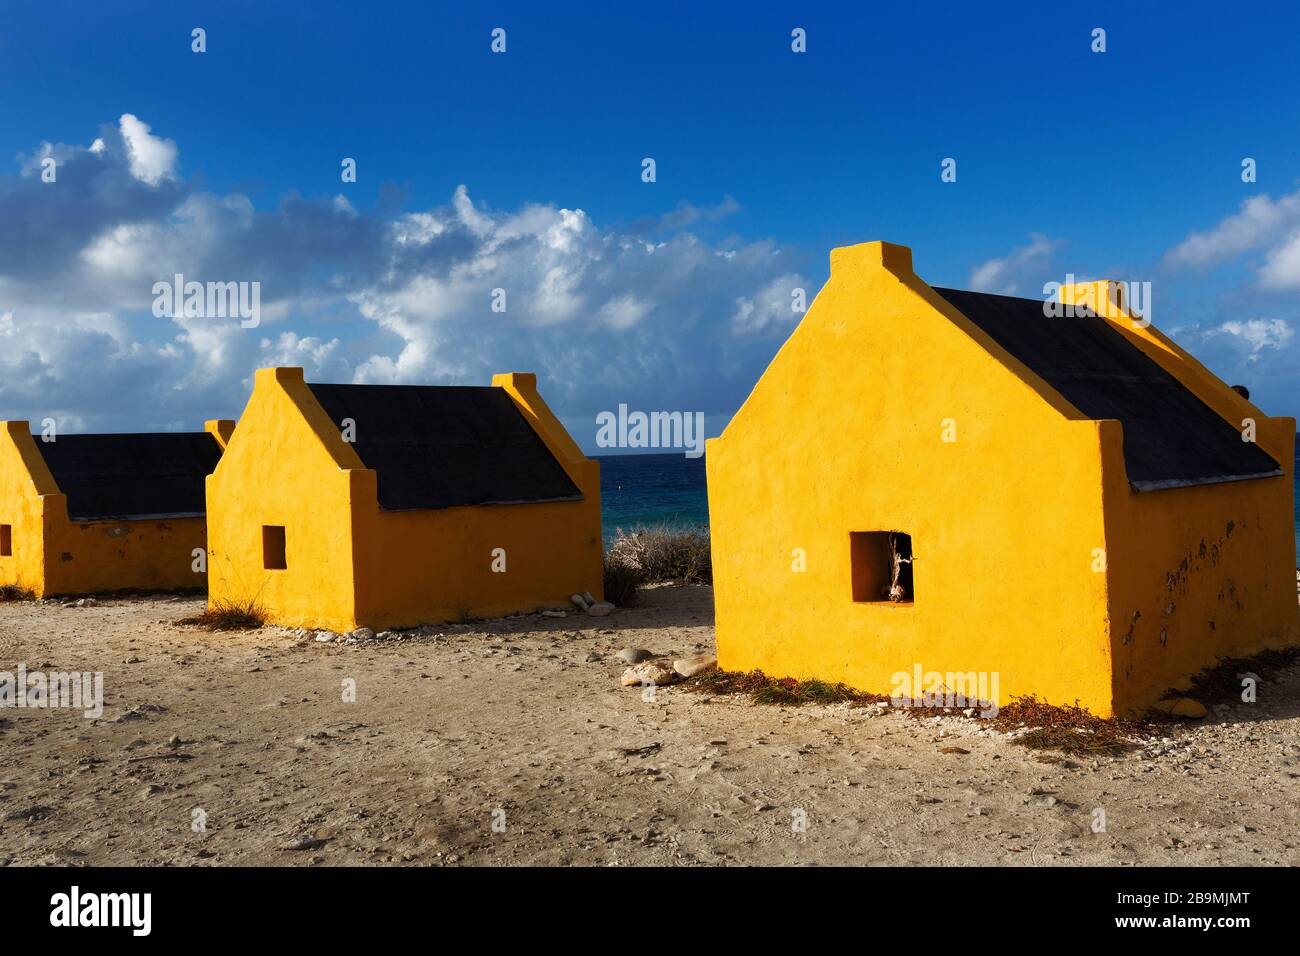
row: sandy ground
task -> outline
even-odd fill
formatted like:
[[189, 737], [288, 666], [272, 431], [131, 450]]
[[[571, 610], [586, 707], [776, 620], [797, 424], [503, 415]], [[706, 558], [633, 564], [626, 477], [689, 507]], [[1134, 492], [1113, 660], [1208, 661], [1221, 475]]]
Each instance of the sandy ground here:
[[[196, 598], [122, 599], [80, 608], [51, 603], [0, 603], [0, 669], [103, 671], [107, 707], [97, 721], [67, 710], [0, 709], [0, 864], [498, 865], [905, 864], [1297, 864], [1300, 853], [1300, 668], [1260, 687], [1259, 702], [1214, 714], [1200, 725], [1170, 728], [1166, 740], [1122, 758], [1043, 763], [1037, 754], [962, 718], [916, 719], [842, 706], [785, 709], [659, 687], [651, 700], [619, 685], [619, 648], [639, 645], [669, 657], [713, 649], [710, 589], [663, 587], [609, 618], [529, 616], [439, 628], [398, 641], [345, 645], [298, 641], [282, 628], [218, 635], [171, 623], [202, 608]], [[356, 702], [343, 700], [347, 679], [355, 680]], [[1092, 832], [1098, 809], [1105, 814], [1105, 832]]]

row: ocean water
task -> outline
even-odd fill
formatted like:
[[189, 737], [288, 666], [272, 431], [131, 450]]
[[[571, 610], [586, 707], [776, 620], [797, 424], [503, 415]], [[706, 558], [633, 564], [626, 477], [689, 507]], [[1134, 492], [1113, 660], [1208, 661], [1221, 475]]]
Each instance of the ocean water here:
[[[708, 526], [708, 513], [704, 457], [689, 459], [680, 453], [667, 454], [600, 456], [602, 485], [603, 530], [605, 539], [610, 540], [620, 528], [628, 530], [638, 527], [662, 526], [677, 528]], [[1297, 567], [1300, 567], [1300, 510], [1296, 512], [1294, 526]], [[1300, 507], [1300, 477], [1295, 482], [1295, 499]], [[1298, 455], [1296, 472], [1300, 475], [1300, 455]]]
[[690, 459], [679, 453], [664, 454], [600, 456], [603, 536], [607, 542], [621, 529], [627, 531], [640, 527], [668, 527], [681, 529], [708, 526], [708, 512], [704, 457]]

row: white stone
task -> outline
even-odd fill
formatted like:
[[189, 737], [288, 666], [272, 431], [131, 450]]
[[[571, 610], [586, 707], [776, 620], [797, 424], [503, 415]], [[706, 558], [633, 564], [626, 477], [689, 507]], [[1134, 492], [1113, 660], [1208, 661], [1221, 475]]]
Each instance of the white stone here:
[[677, 674], [659, 662], [651, 661], [644, 661], [625, 670], [620, 681], [623, 686], [654, 685], [662, 686], [676, 682], [679, 678]]
[[689, 678], [716, 668], [717, 660], [714, 655], [703, 654], [673, 661], [673, 670], [683, 678]]
[[611, 603], [607, 602], [596, 602], [587, 608], [587, 614], [594, 616], [601, 617], [610, 615], [615, 610], [615, 606]]

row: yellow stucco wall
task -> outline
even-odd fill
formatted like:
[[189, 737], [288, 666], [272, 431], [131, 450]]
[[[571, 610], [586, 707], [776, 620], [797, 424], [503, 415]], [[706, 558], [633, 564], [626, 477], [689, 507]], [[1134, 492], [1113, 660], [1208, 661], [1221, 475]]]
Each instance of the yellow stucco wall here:
[[[253, 393], [216, 469], [207, 479], [209, 574], [209, 604], [254, 601], [271, 613], [272, 620], [289, 625], [309, 624], [342, 631], [356, 626], [352, 546], [352, 485], [362, 465], [353, 448], [342, 439], [303, 381], [301, 369], [262, 369], [256, 373]], [[287, 570], [264, 571], [262, 557], [262, 526], [285, 526]]]
[[200, 517], [96, 521], [72, 521], [68, 517], [66, 496], [59, 492], [26, 421], [12, 421], [0, 427], [0, 524], [13, 524], [13, 557], [0, 557], [0, 584], [12, 584], [31, 590], [37, 597], [122, 590], [172, 590], [204, 587], [207, 575], [195, 569], [194, 549], [205, 549], [205, 520]]
[[[1077, 701], [1102, 716], [1149, 704], [1170, 682], [1166, 678], [1216, 654], [1232, 639], [1217, 637], [1215, 645], [1192, 635], [1213, 576], [1187, 585], [1203, 597], [1183, 603], [1187, 637], [1157, 666], [1146, 644], [1123, 644], [1110, 623], [1118, 609], [1151, 604], [1153, 582], [1188, 543], [1239, 513], [1260, 537], [1241, 537], [1224, 559], [1254, 589], [1281, 588], [1279, 535], [1290, 533], [1289, 478], [1132, 495], [1123, 476], [1120, 423], [1090, 421], [913, 275], [910, 250], [882, 242], [833, 250], [831, 277], [732, 422], [707, 450], [719, 664], [728, 670], [760, 669], [772, 676], [816, 677], [888, 694], [898, 672], [997, 673], [999, 703], [1030, 692], [1058, 705]], [[849, 532], [884, 530], [908, 532], [914, 547], [915, 603], [901, 606], [852, 601]], [[1285, 617], [1280, 599], [1250, 619], [1279, 626]], [[1267, 536], [1266, 560], [1249, 547]], [[1295, 621], [1295, 594], [1288, 592], [1290, 620]], [[797, 571], [799, 548], [807, 569]]]
[[[602, 577], [598, 463], [585, 458], [537, 394], [534, 375], [497, 376], [492, 384], [505, 388], [584, 494], [583, 501], [387, 512], [378, 508], [376, 473], [366, 468], [313, 397], [299, 369], [268, 369], [257, 372], [253, 394], [218, 468], [209, 479], [210, 602], [255, 600], [276, 623], [344, 631], [360, 626], [390, 627], [567, 605], [570, 593], [588, 590], [599, 597]], [[261, 528], [266, 524], [285, 526], [287, 568], [267, 571], [262, 564]], [[506, 573], [492, 572], [494, 548], [505, 549]]]
[[204, 588], [207, 575], [196, 570], [194, 551], [205, 548], [205, 521], [202, 517], [100, 521], [68, 521], [55, 517], [46, 528], [46, 594], [92, 593], [119, 590], [175, 590]]

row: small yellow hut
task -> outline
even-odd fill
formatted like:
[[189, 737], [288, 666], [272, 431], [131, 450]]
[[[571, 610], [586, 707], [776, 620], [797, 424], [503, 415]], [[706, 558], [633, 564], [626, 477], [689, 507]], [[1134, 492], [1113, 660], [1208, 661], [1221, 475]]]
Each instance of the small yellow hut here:
[[598, 463], [585, 457], [537, 392], [534, 374], [500, 374], [486, 387], [308, 384], [300, 368], [271, 368], [257, 371], [253, 392], [220, 464], [208, 480], [210, 606], [253, 603], [275, 623], [348, 631], [361, 626], [390, 627], [565, 606], [574, 592], [602, 595], [602, 552]]
[[997, 704], [1027, 694], [1109, 716], [1142, 710], [1216, 660], [1298, 640], [1293, 543], [1294, 418], [1267, 416], [1126, 306], [1121, 283], [1104, 282], [1064, 287], [1056, 303], [930, 287], [914, 273], [909, 248], [877, 242], [833, 250], [830, 279], [724, 432], [706, 446], [719, 662], [724, 669], [829, 680], [916, 700], [937, 684], [992, 688]]
[[234, 427], [233, 421], [207, 421], [205, 432], [175, 433], [32, 435], [28, 421], [0, 421], [0, 583], [40, 596], [130, 590], [160, 590], [204, 587], [205, 509], [204, 480], [215, 466]]

